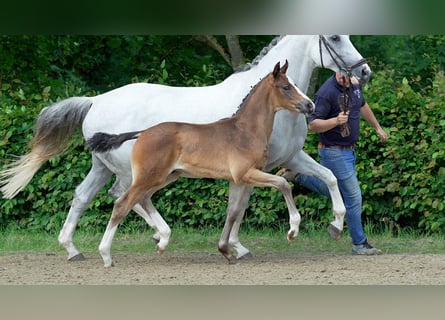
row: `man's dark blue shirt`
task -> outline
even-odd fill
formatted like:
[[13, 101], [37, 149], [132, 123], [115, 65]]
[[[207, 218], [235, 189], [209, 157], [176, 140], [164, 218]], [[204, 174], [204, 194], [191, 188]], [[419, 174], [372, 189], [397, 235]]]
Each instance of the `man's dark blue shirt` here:
[[341, 137], [341, 126], [337, 126], [325, 132], [319, 134], [319, 141], [326, 145], [334, 145], [351, 146], [355, 144], [359, 138], [360, 126], [360, 108], [365, 105], [366, 102], [363, 95], [362, 90], [360, 85], [352, 85], [352, 90], [351, 90], [340, 85], [337, 81], [334, 75], [325, 82], [316, 93], [314, 101], [315, 105], [315, 111], [310, 117], [309, 121], [316, 119], [321, 119], [326, 120], [337, 116], [342, 111], [338, 102], [342, 102], [346, 93], [349, 96], [350, 91], [353, 97], [349, 99], [349, 105], [350, 111], [348, 119], [348, 123], [350, 128], [350, 135], [346, 137]]

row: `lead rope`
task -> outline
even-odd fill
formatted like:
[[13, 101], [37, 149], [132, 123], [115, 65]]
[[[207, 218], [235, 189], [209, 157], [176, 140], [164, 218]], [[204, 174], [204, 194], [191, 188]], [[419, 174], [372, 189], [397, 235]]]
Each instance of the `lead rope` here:
[[[340, 95], [338, 99], [338, 103], [341, 110], [342, 111], [343, 111], [345, 115], [350, 109], [350, 100], [352, 96], [352, 85], [351, 78], [350, 74], [348, 74], [349, 86], [348, 90], [345, 86], [346, 82], [346, 76], [342, 75], [343, 85], [343, 94]], [[350, 134], [350, 127], [348, 122], [344, 123], [346, 124], [341, 125], [341, 136], [344, 137], [348, 137]]]

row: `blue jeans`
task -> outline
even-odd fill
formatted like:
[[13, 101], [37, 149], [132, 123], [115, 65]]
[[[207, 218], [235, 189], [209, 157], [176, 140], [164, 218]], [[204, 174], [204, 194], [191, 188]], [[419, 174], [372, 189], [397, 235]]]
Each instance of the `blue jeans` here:
[[[362, 196], [358, 180], [356, 175], [355, 164], [356, 159], [354, 150], [322, 147], [318, 149], [320, 160], [320, 164], [330, 169], [337, 179], [339, 189], [342, 195], [346, 209], [346, 221], [349, 228], [353, 244], [363, 244], [366, 240], [366, 236], [364, 232], [361, 219], [362, 207]], [[322, 195], [330, 196], [329, 191], [325, 183], [316, 177], [299, 174], [294, 181]]]

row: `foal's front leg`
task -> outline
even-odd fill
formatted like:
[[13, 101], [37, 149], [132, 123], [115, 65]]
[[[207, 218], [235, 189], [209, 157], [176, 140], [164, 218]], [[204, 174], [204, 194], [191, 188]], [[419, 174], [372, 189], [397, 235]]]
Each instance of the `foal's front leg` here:
[[[253, 187], [242, 185], [238, 185], [233, 182], [230, 182], [229, 189], [229, 199], [226, 214], [226, 219], [222, 233], [218, 244], [218, 248], [221, 253], [228, 260], [230, 264], [236, 263], [236, 259], [242, 259], [242, 258], [251, 256], [250, 251], [241, 244], [238, 238], [238, 233], [242, 219], [250, 197]], [[237, 252], [236, 258], [230, 253], [230, 247], [233, 247]]]
[[284, 196], [287, 207], [288, 207], [289, 217], [290, 230], [288, 231], [287, 238], [289, 242], [295, 239], [298, 234], [299, 230], [299, 226], [301, 221], [301, 217], [295, 205], [292, 195], [291, 188], [287, 180], [282, 177], [263, 172], [263, 171], [255, 169], [251, 169], [245, 176], [242, 181], [248, 184], [260, 187], [273, 187], [279, 190]]

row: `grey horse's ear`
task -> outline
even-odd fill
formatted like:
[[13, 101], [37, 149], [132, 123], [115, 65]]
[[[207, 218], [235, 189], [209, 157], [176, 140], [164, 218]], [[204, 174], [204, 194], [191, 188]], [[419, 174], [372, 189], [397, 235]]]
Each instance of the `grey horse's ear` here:
[[286, 74], [288, 67], [288, 60], [286, 59], [285, 63], [281, 69], [280, 68], [280, 73], [285, 74]]
[[276, 78], [277, 77], [279, 72], [280, 72], [280, 62], [277, 62], [277, 63], [274, 68], [273, 73], [274, 78]]

